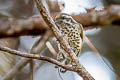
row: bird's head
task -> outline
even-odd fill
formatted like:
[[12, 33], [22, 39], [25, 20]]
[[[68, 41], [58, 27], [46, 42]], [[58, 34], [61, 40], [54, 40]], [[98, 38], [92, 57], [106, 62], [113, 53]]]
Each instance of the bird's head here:
[[62, 14], [57, 15], [55, 19], [55, 22], [58, 27], [66, 26], [64, 25], [66, 24], [73, 24], [77, 22], [72, 18], [72, 16], [71, 15], [64, 13], [60, 13]]

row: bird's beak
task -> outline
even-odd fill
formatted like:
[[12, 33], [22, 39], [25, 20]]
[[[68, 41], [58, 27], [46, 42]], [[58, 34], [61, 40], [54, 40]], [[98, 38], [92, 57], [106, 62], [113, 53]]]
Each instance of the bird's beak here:
[[60, 14], [58, 14], [55, 18], [55, 19], [59, 19], [60, 18]]
[[59, 19], [59, 16], [56, 16], [55, 19]]

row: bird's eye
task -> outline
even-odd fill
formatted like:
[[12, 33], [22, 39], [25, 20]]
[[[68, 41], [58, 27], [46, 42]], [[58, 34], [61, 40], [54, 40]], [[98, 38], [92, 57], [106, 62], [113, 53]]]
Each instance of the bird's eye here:
[[65, 19], [65, 17], [63, 16], [60, 18]]

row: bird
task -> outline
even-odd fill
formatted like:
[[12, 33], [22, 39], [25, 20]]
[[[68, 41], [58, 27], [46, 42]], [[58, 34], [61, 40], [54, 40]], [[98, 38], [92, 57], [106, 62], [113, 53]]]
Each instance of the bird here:
[[[63, 38], [66, 40], [73, 51], [76, 55], [78, 58], [79, 56], [83, 46], [83, 26], [74, 20], [71, 15], [64, 13], [60, 13], [60, 14], [56, 16], [55, 21], [55, 23], [61, 33]], [[58, 61], [64, 62], [64, 64], [72, 64], [73, 66], [74, 62], [73, 64], [72, 59], [69, 58], [69, 56], [60, 44], [58, 44], [59, 51], [58, 58], [57, 57]]]

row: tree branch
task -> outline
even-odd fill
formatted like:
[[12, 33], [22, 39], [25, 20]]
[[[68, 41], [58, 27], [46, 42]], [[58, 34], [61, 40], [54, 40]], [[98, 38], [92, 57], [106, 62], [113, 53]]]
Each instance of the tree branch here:
[[77, 70], [73, 67], [72, 67], [62, 64], [56, 60], [48, 57], [37, 55], [39, 54], [31, 54], [22, 52], [15, 50], [5, 47], [1, 47], [0, 45], [0, 50], [8, 53], [11, 54], [19, 56], [28, 58], [32, 59], [36, 59], [46, 61], [61, 67], [68, 70], [72, 71], [76, 71]]
[[15, 36], [13, 37], [24, 35], [39, 35], [44, 33], [48, 28], [44, 21], [43, 22], [42, 18], [38, 18], [36, 17], [34, 18], [22, 19], [8, 18], [4, 18], [0, 19], [0, 37], [6, 37]]
[[73, 15], [73, 17], [77, 22], [81, 23], [84, 27], [87, 26], [98, 26], [103, 25], [101, 26], [106, 25], [114, 25], [115, 24], [120, 25], [120, 5], [112, 5], [110, 6], [104, 10], [101, 11], [91, 12], [86, 13], [77, 15]]
[[[48, 27], [41, 17], [30, 17], [32, 18], [23, 19], [7, 18], [1, 18], [0, 21], [0, 37], [12, 37], [10, 36], [14, 37], [24, 35], [38, 35], [43, 33], [47, 30], [45, 29], [49, 29]], [[94, 12], [90, 12], [82, 14], [76, 15], [72, 15], [72, 17], [78, 22], [80, 23], [85, 27], [93, 26], [92, 27], [107, 25], [116, 25], [114, 24], [120, 25], [120, 13], [119, 15], [120, 11], [120, 5], [111, 5], [111, 6], [105, 9], [105, 10]], [[56, 16], [54, 15], [60, 12], [58, 12], [56, 13], [55, 11], [54, 14], [51, 15]]]
[[94, 79], [86, 70], [79, 62], [75, 54], [71, 49], [69, 45], [66, 40], [62, 38], [62, 35], [59, 30], [55, 24], [53, 20], [47, 12], [41, 1], [42, 0], [35, 0], [35, 1], [37, 4], [37, 6], [44, 20], [48, 25], [54, 34], [57, 39], [63, 47], [66, 52], [67, 52], [69, 56], [77, 66], [76, 67], [79, 71], [80, 72], [76, 72], [85, 80], [94, 80]]

